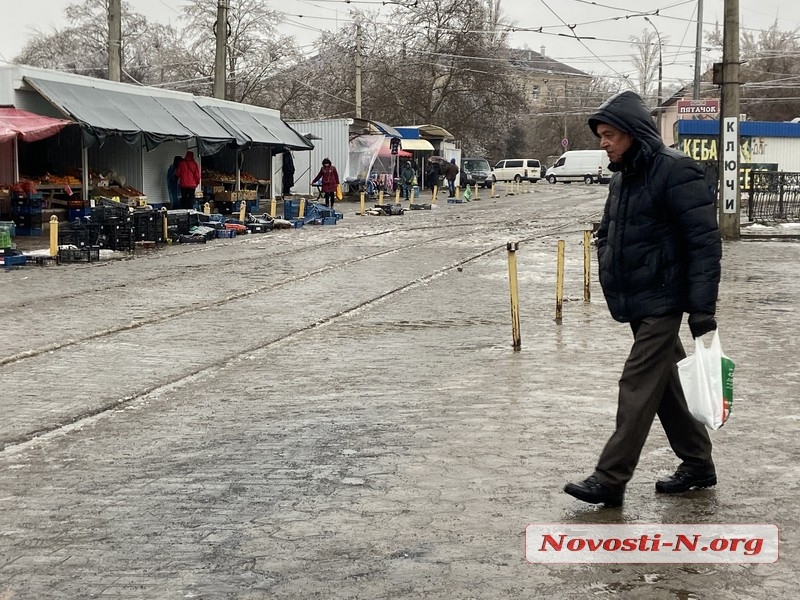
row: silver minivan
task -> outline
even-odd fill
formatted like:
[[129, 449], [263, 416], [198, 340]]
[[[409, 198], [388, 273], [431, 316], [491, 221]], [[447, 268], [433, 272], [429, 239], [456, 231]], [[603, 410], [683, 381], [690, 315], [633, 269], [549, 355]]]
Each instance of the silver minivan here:
[[494, 181], [514, 181], [518, 182], [525, 181], [537, 182], [541, 177], [541, 165], [539, 160], [535, 159], [505, 159], [496, 163], [493, 170], [493, 177]]

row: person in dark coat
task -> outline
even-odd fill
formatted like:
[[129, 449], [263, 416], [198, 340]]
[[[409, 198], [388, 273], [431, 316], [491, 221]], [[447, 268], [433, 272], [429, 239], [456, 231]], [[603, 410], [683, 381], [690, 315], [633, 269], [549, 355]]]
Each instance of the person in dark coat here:
[[168, 168], [166, 178], [170, 208], [175, 209], [179, 207], [180, 190], [178, 178], [176, 172], [179, 165], [183, 158], [180, 156], [174, 156], [173, 161]]
[[632, 476], [656, 413], [675, 454], [681, 461], [674, 475], [656, 482], [656, 492], [671, 494], [715, 485], [717, 481], [710, 438], [704, 426], [690, 416], [675, 364], [686, 356], [678, 334], [684, 313], [688, 313], [691, 335], [696, 338], [716, 329], [715, 311], [720, 278], [721, 242], [713, 202], [699, 165], [687, 155], [665, 146], [653, 123], [650, 112], [639, 96], [628, 90], [612, 97], [589, 118], [589, 126], [607, 153], [613, 174], [601, 223], [597, 233], [597, 250], [600, 281], [611, 316], [619, 322], [629, 323], [635, 340], [620, 379], [616, 427], [602, 452], [593, 474], [583, 481], [567, 484], [563, 491], [583, 501], [608, 506], [622, 505], [626, 485]]
[[455, 182], [457, 177], [459, 173], [459, 168], [457, 164], [455, 158], [451, 158], [450, 161], [445, 170], [445, 176], [448, 182], [449, 194], [451, 198], [455, 197]]
[[285, 150], [283, 154], [282, 163], [282, 195], [287, 196], [291, 194], [291, 189], [294, 185], [294, 180], [295, 168], [292, 155], [289, 150]]
[[321, 185], [321, 191], [324, 193], [326, 206], [333, 209], [336, 197], [336, 193], [337, 187], [340, 183], [338, 172], [332, 164], [330, 159], [324, 158], [322, 162], [322, 166], [318, 174], [314, 177], [312, 181], [319, 181]]
[[428, 170], [426, 174], [426, 180], [425, 182], [427, 187], [432, 190], [439, 185], [439, 180], [441, 176], [441, 168], [438, 162], [429, 162]]

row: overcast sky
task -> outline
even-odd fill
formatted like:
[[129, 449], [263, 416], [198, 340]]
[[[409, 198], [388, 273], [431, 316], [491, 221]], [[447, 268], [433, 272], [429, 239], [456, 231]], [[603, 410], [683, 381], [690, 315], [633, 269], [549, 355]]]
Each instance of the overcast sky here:
[[[595, 2], [584, 0], [501, 0], [501, 9], [516, 27], [543, 31], [517, 31], [512, 34], [512, 45], [541, 51], [543, 46], [547, 55], [588, 73], [616, 77], [632, 75], [630, 35], [640, 35], [645, 28], [652, 27], [640, 14], [646, 12], [662, 37], [665, 86], [682, 81], [691, 81], [693, 74], [697, 0], [602, 0]], [[347, 21], [350, 7], [379, 9], [387, 15], [391, 6], [377, 0], [353, 1], [321, 0], [272, 0], [269, 5], [285, 11], [284, 33], [294, 35], [308, 53], [313, 52], [313, 41], [321, 30], [335, 30]], [[11, 60], [30, 37], [38, 30], [46, 32], [63, 25], [63, 8], [70, 0], [0, 0], [5, 26], [0, 41], [0, 63]], [[800, 2], [783, 0], [740, 0], [740, 26], [756, 30], [767, 28], [777, 19], [780, 28], [787, 31], [800, 28]], [[184, 0], [130, 0], [130, 5], [150, 20], [178, 25]], [[706, 31], [712, 30], [717, 22], [722, 23], [724, 0], [704, 0], [703, 19]], [[577, 36], [598, 38], [580, 41], [570, 37], [573, 30]], [[386, 40], [391, 43], [391, 28], [387, 23]], [[719, 55], [705, 54], [703, 58], [719, 60]], [[206, 0], [215, 5], [217, 0]]]

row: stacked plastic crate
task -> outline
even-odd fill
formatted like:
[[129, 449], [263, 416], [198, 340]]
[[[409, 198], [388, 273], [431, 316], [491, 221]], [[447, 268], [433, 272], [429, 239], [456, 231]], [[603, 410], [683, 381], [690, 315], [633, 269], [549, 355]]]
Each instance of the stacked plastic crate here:
[[11, 205], [11, 213], [12, 219], [16, 226], [16, 236], [39, 236], [42, 234], [43, 208], [44, 201], [41, 193], [14, 192], [12, 196]]
[[127, 206], [120, 203], [114, 203], [120, 206], [115, 206], [111, 204], [100, 204], [93, 209], [91, 218], [100, 228], [100, 235], [97, 243], [102, 247], [117, 251], [129, 251], [134, 249], [135, 243], [135, 236], [133, 224], [133, 219]]

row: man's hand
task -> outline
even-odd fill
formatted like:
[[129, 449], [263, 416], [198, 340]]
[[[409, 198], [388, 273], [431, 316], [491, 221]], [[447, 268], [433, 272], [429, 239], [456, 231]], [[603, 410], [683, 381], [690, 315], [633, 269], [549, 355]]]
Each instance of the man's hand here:
[[693, 338], [698, 338], [705, 334], [717, 329], [717, 324], [714, 315], [703, 313], [693, 313], [689, 315], [688, 324]]

